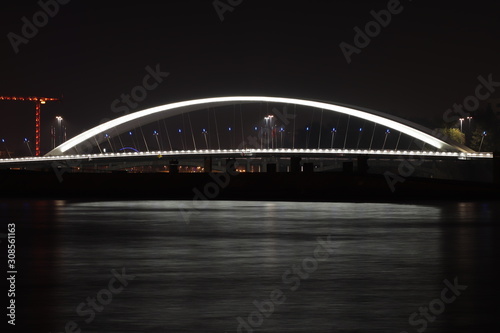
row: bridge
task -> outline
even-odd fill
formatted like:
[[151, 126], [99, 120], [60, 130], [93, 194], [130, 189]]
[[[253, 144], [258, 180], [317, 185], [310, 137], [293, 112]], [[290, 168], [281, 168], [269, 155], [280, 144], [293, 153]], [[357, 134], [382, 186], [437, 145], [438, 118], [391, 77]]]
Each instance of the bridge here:
[[361, 157], [382, 161], [409, 159], [474, 161], [493, 159], [493, 152], [477, 152], [446, 137], [439, 133], [404, 119], [374, 110], [325, 102], [290, 98], [257, 96], [235, 96], [200, 99], [167, 104], [127, 114], [101, 124], [74, 137], [40, 157], [21, 157], [0, 160], [0, 168], [43, 169], [49, 167], [70, 168], [74, 171], [91, 170], [130, 170], [139, 166], [154, 166], [155, 170], [168, 171], [181, 165], [189, 166], [191, 171], [201, 170], [208, 172], [223, 168], [224, 160], [238, 159], [241, 165], [240, 171], [265, 171], [268, 164], [278, 165], [278, 171], [290, 171], [292, 157], [314, 165], [319, 170], [332, 170], [339, 167], [338, 161], [350, 161]]

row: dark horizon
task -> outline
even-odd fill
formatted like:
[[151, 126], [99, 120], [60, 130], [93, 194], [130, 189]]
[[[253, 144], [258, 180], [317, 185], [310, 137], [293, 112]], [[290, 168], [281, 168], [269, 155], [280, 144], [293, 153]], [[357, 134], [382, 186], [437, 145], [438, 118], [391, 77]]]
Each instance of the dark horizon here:
[[[34, 1], [26, 4], [11, 3], [0, 15], [4, 36], [1, 46], [3, 79], [0, 88], [0, 96], [27, 96], [65, 97], [62, 103], [51, 102], [42, 107], [42, 141], [45, 148], [49, 146], [49, 124], [58, 116], [63, 116], [68, 126], [68, 135], [72, 136], [96, 125], [103, 119], [119, 116], [113, 110], [113, 102], [141, 84], [150, 67], [166, 74], [133, 111], [168, 103], [205, 97], [240, 95], [264, 95], [329, 101], [369, 108], [413, 120], [425, 126], [436, 123], [448, 109], [474, 94], [480, 76], [487, 78], [490, 74], [494, 82], [500, 81], [499, 66], [494, 47], [500, 26], [496, 17], [498, 5], [490, 3], [473, 7], [456, 2], [452, 8], [444, 4], [427, 4], [405, 1], [350, 2], [313, 1], [305, 5], [294, 3], [244, 2], [223, 14], [222, 22], [211, 1], [160, 4], [148, 0], [140, 4], [72, 2], [58, 5], [58, 11], [38, 28], [38, 32], [26, 42], [13, 43], [13, 34], [22, 37], [23, 17], [32, 23], [34, 15], [43, 9]], [[0, 136], [23, 150], [22, 138], [34, 136], [34, 104], [0, 101], [2, 117]], [[363, 29], [370, 21], [384, 20], [383, 14], [390, 10], [394, 13], [374, 35], [368, 44], [347, 56], [342, 51], [341, 42], [356, 47], [356, 27]], [[497, 98], [499, 93], [492, 91], [490, 98]]]

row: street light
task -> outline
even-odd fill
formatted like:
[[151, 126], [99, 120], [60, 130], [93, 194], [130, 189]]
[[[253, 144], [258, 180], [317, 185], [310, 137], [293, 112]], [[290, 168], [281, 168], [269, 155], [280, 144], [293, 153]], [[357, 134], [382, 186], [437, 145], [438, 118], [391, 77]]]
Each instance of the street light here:
[[112, 152], [113, 150], [114, 152], [114, 148], [111, 143], [109, 134], [105, 134], [105, 138], [107, 139], [109, 146]]
[[4, 145], [4, 147], [9, 158], [11, 158], [11, 156], [6, 144], [6, 140], [2, 138], [1, 140]]
[[63, 118], [60, 116], [56, 116], [56, 119], [58, 123], [58, 127], [57, 142], [57, 146], [61, 144], [62, 144], [62, 122]]
[[331, 133], [332, 134], [331, 139], [331, 149], [333, 149], [333, 145], [335, 137], [335, 133], [337, 132], [336, 128], [332, 128]]
[[265, 123], [265, 134], [267, 134], [267, 138], [266, 140], [268, 150], [269, 148], [269, 144], [270, 136], [273, 126], [274, 115], [268, 115], [264, 117]]
[[232, 127], [228, 127], [229, 143], [229, 148], [232, 149], [233, 147], [233, 142], [231, 133], [232, 131]]
[[464, 120], [464, 118], [459, 118], [460, 124], [460, 130], [462, 133], [462, 124]]
[[162, 150], [160, 144], [158, 137], [159, 133], [155, 130], [153, 132], [153, 136], [155, 136], [158, 146], [158, 150], [160, 151]]
[[280, 133], [281, 148], [283, 148], [283, 134], [285, 130], [284, 127], [281, 127], [279, 131]]
[[363, 128], [359, 128], [359, 131], [357, 144], [356, 149], [360, 148], [359, 147], [359, 144], [361, 139]]
[[29, 144], [29, 140], [26, 138], [24, 138], [24, 142], [25, 142], [27, 146], [31, 156], [33, 156], [33, 154], [31, 148]]
[[484, 132], [480, 135], [482, 136], [479, 148], [478, 152], [479, 151], [480, 153], [482, 146], [485, 135], [486, 137], [487, 135], [486, 131], [482, 131]]
[[207, 136], [208, 133], [206, 129], [204, 127], [202, 130], [202, 133], [204, 136], [205, 141], [206, 145], [206, 149], [208, 149], [208, 145]]
[[184, 151], [185, 149], [185, 147], [184, 142], [182, 136], [182, 129], [178, 129], [178, 134], [179, 132], [181, 142], [183, 149]]
[[308, 125], [306, 128], [306, 149], [308, 148], [309, 138], [310, 132], [310, 128]]
[[382, 151], [385, 147], [385, 143], [386, 144], [387, 137], [390, 133], [390, 131], [388, 128], [385, 133], [385, 137], [384, 142], [382, 147]]
[[139, 147], [140, 146], [136, 145], [133, 135], [133, 133], [134, 132], [130, 131], [128, 133], [131, 138], [132, 144], [132, 146], [136, 148], [137, 149], [139, 149]]

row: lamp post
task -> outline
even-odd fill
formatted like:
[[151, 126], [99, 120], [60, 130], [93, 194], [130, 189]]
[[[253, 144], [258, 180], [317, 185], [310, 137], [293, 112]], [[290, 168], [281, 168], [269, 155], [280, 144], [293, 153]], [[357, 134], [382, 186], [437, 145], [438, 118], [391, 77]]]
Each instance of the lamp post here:
[[57, 141], [56, 146], [62, 144], [62, 122], [63, 118], [60, 116], [56, 116], [57, 124], [58, 122], [57, 133]]
[[308, 149], [309, 139], [310, 132], [310, 128], [308, 125], [306, 128], [306, 149]]
[[384, 142], [382, 147], [382, 151], [385, 147], [385, 143], [386, 144], [387, 137], [390, 133], [390, 131], [388, 128], [385, 133], [385, 137]]
[[26, 138], [24, 138], [24, 142], [25, 142], [27, 146], [31, 156], [33, 156], [33, 154], [31, 148], [29, 144], [29, 140]]
[[465, 118], [459, 118], [460, 124], [460, 131], [463, 132], [462, 130], [462, 126], [464, 119]]
[[11, 156], [6, 144], [6, 140], [2, 138], [1, 140], [4, 145], [4, 147], [9, 158], [11, 158]]
[[266, 143], [267, 148], [269, 149], [270, 147], [270, 141], [272, 134], [272, 130], [274, 125], [273, 120], [274, 122], [274, 116], [272, 115], [268, 115], [264, 117], [265, 125]]
[[107, 139], [109, 146], [112, 152], [113, 150], [114, 152], [114, 148], [111, 143], [109, 134], [105, 134], [105, 138]]
[[158, 137], [159, 133], [155, 130], [153, 131], [153, 135], [155, 138], [158, 146], [158, 150], [160, 151], [162, 150], [160, 144]]
[[332, 134], [331, 137], [331, 149], [333, 149], [333, 145], [335, 137], [335, 134], [337, 130], [335, 129], [337, 128], [332, 128], [331, 133]]
[[482, 136], [479, 148], [478, 152], [479, 151], [480, 153], [482, 146], [485, 135], [486, 137], [487, 135], [486, 131], [482, 131], [484, 132], [480, 135]]
[[133, 137], [133, 132], [131, 131], [129, 131], [129, 135], [131, 138], [133, 148], [134, 147], [136, 148], [134, 149], [139, 149], [139, 147], [137, 146]]
[[202, 133], [204, 137], [206, 145], [206, 149], [208, 149], [208, 144], [207, 135], [208, 133], [206, 129], [204, 127], [202, 130]]
[[182, 136], [182, 129], [178, 129], [178, 131], [180, 138], [183, 149], [184, 151], [185, 149], [185, 147], [184, 142]]
[[281, 127], [279, 131], [280, 133], [280, 145], [282, 149], [283, 147], [283, 134], [285, 130], [284, 127]]
[[358, 137], [356, 149], [360, 148], [359, 147], [360, 142], [362, 134], [363, 128], [359, 128], [359, 132]]

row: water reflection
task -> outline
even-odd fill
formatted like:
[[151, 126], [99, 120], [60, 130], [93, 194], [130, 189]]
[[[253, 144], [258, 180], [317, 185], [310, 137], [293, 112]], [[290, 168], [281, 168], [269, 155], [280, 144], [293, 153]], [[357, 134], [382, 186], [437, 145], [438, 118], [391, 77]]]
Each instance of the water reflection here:
[[[19, 289], [19, 320], [32, 332], [61, 332], [69, 321], [73, 321], [85, 332], [236, 332], [239, 318], [246, 319], [257, 309], [256, 305], [269, 300], [272, 290], [280, 289], [287, 300], [277, 306], [253, 331], [258, 332], [385, 332], [416, 331], [408, 322], [409, 315], [441, 294], [444, 278], [452, 281], [455, 276], [470, 287], [428, 327], [425, 332], [469, 332], [477, 322], [492, 322], [498, 294], [494, 279], [494, 264], [499, 253], [497, 220], [499, 213], [497, 203], [443, 203], [393, 204], [369, 203], [211, 202], [203, 210], [189, 202], [161, 201], [72, 202], [64, 201], [10, 201], [0, 204], [1, 224], [14, 222], [18, 225], [19, 259], [24, 270]], [[113, 276], [111, 269], [122, 270], [137, 277], [88, 323], [76, 311], [77, 306], [106, 288]], [[283, 277], [285, 272], [301, 265], [306, 258], [312, 258], [319, 238], [331, 235], [333, 254], [305, 278], [300, 278], [300, 286], [293, 290]], [[187, 224], [179, 207], [190, 207], [194, 212]]]

